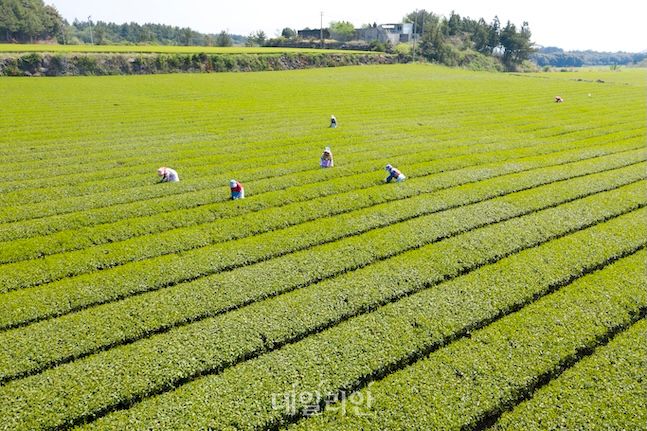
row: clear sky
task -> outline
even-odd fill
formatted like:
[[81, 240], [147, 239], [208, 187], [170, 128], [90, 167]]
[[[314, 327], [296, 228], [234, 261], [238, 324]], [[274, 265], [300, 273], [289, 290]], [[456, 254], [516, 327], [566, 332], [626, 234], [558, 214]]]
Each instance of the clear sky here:
[[71, 22], [76, 18], [86, 20], [89, 15], [95, 21], [157, 23], [190, 28], [205, 33], [217, 33], [224, 30], [234, 34], [246, 35], [257, 30], [263, 30], [269, 36], [278, 35], [282, 28], [319, 28], [322, 10], [324, 27], [331, 21], [351, 21], [357, 28], [366, 23], [379, 23], [399, 22], [406, 13], [422, 8], [447, 17], [453, 9], [461, 15], [476, 19], [483, 17], [489, 23], [496, 14], [504, 25], [509, 20], [519, 26], [525, 21], [529, 22], [535, 44], [546, 46], [556, 46], [569, 50], [627, 51], [636, 52], [647, 50], [647, 26], [645, 22], [647, 7], [641, 5], [643, 0], [617, 0], [606, 2], [555, 0], [439, 0], [428, 2], [411, 0], [360, 2], [345, 0], [328, 0], [324, 2], [297, 0], [238, 0], [218, 2], [213, 0], [156, 1], [152, 0], [44, 0], [57, 8], [64, 18]]

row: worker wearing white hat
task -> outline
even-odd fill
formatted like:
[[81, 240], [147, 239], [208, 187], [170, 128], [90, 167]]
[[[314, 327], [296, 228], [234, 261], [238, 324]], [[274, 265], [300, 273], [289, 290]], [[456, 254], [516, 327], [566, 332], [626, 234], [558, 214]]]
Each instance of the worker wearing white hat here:
[[176, 171], [170, 168], [166, 167], [160, 167], [157, 172], [158, 176], [162, 177], [161, 178], [161, 182], [179, 182], [179, 176]]
[[385, 168], [385, 169], [389, 174], [389, 175], [385, 180], [386, 183], [390, 183], [394, 178], [396, 182], [401, 182], [405, 180], [406, 176], [402, 174], [399, 170], [393, 167], [389, 164], [387, 164]]
[[330, 147], [325, 147], [324, 151], [320, 159], [320, 166], [323, 168], [333, 167], [334, 165], [332, 153]]
[[245, 195], [244, 193], [244, 189], [243, 185], [239, 182], [233, 179], [231, 179], [229, 185], [230, 185], [231, 193], [231, 199], [234, 200], [240, 199], [244, 199]]

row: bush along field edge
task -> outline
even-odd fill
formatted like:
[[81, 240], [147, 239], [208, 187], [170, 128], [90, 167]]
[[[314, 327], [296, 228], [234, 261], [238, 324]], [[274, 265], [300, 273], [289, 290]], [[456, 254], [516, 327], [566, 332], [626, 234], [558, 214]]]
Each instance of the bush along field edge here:
[[8, 54], [0, 55], [0, 76], [68, 76], [91, 75], [133, 75], [167, 73], [176, 73], [243, 72], [285, 70], [370, 64], [393, 64], [405, 61], [397, 55], [381, 53], [308, 53], [256, 54], [156, 53], [152, 54], [126, 53], [101, 54], [95, 53], [29, 53], [24, 55]]

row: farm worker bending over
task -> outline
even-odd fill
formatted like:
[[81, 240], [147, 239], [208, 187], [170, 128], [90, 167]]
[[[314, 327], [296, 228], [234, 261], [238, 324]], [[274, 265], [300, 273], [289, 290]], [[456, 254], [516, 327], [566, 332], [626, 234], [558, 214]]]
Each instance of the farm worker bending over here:
[[231, 198], [232, 200], [243, 199], [244, 199], [244, 189], [242, 184], [237, 181], [232, 179], [231, 181], [230, 179]]
[[396, 182], [401, 182], [405, 180], [406, 178], [399, 170], [393, 167], [389, 164], [387, 164], [385, 168], [389, 175], [385, 180], [386, 183], [390, 183], [394, 178]]
[[157, 173], [161, 178], [161, 182], [179, 182], [179, 177], [176, 171], [170, 168], [166, 167], [162, 167], [158, 169]]
[[331, 152], [330, 147], [325, 147], [325, 148], [320, 160], [320, 166], [323, 168], [333, 167], [334, 166], [333, 157]]
[[333, 115], [331, 115], [330, 124], [330, 128], [336, 128], [337, 126], [337, 121], [335, 116]]

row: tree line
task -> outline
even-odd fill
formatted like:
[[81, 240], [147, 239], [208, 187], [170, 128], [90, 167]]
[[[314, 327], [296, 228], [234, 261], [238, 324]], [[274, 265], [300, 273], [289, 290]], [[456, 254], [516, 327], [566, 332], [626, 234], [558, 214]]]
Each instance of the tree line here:
[[54, 40], [62, 44], [79, 44], [83, 43], [104, 44], [158, 44], [165, 45], [228, 46], [245, 43], [246, 37], [229, 34], [224, 31], [217, 34], [204, 34], [188, 28], [158, 24], [147, 24], [129, 23], [119, 24], [101, 21], [93, 22], [76, 20], [71, 24], [61, 17], [55, 7], [44, 4], [43, 0], [0, 0], [0, 42], [33, 42], [43, 40]]
[[33, 42], [37, 40], [49, 39], [61, 34], [65, 23], [56, 9], [52, 6], [45, 5], [42, 0], [0, 0], [0, 41], [15, 42]]
[[428, 60], [451, 65], [455, 62], [460, 51], [473, 50], [478, 53], [499, 58], [506, 69], [511, 70], [529, 59], [534, 50], [528, 22], [523, 22], [520, 28], [509, 21], [503, 27], [497, 16], [488, 24], [483, 18], [476, 20], [467, 17], [463, 17], [452, 11], [449, 18], [424, 10], [415, 10], [405, 16], [404, 22], [414, 23], [414, 33], [420, 42], [417, 49], [419, 54]]
[[224, 31], [217, 34], [204, 34], [187, 27], [181, 27], [158, 24], [139, 24], [134, 22], [119, 24], [101, 21], [92, 22], [75, 20], [72, 24], [64, 26], [62, 34], [57, 36], [59, 43], [69, 44], [90, 43], [101, 45], [110, 44], [148, 44], [171, 45], [200, 46], [221, 46], [225, 47], [243, 43], [246, 39], [242, 36], [230, 34]]
[[539, 49], [531, 55], [531, 60], [541, 67], [569, 67], [592, 66], [600, 66], [615, 65], [619, 66], [633, 64], [637, 64], [647, 59], [647, 52], [637, 53], [613, 52], [579, 51], [564, 51], [563, 49], [554, 47], [545, 47]]

